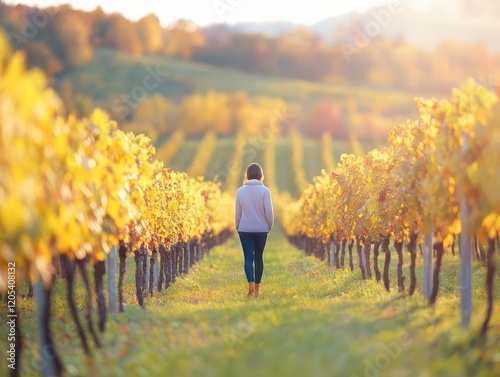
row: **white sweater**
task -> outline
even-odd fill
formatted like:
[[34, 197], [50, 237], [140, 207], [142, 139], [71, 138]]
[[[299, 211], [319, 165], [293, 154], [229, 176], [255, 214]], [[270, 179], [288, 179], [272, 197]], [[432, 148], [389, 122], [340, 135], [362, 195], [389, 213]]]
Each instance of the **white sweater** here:
[[247, 180], [242, 187], [237, 190], [235, 202], [235, 222], [237, 231], [244, 232], [270, 232], [274, 222], [274, 216], [270, 190], [266, 187], [258, 180]]

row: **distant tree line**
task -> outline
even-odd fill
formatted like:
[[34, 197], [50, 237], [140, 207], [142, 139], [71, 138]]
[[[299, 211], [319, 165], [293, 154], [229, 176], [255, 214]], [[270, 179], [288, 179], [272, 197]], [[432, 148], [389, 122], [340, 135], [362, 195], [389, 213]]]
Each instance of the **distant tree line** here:
[[[193, 59], [201, 62], [234, 68], [248, 72], [294, 78], [336, 84], [358, 84], [384, 88], [392, 88], [421, 93], [448, 93], [450, 89], [471, 75], [484, 82], [488, 76], [500, 77], [500, 52], [493, 52], [481, 43], [470, 45], [454, 41], [445, 41], [435, 50], [426, 49], [412, 44], [401, 38], [388, 39], [382, 38], [374, 38], [364, 45], [356, 43], [355, 33], [350, 37], [344, 37], [344, 42], [336, 44], [328, 43], [317, 35], [307, 29], [298, 29], [278, 37], [268, 37], [258, 34], [244, 34], [224, 33], [225, 27], [219, 26], [204, 30], [203, 34], [209, 42], [194, 50]], [[498, 85], [498, 82], [484, 83], [490, 85]]]
[[374, 101], [370, 107], [363, 106], [355, 97], [341, 101], [326, 97], [307, 102], [286, 101], [279, 97], [263, 96], [249, 96], [245, 91], [227, 92], [212, 90], [185, 95], [179, 98], [167, 97], [160, 93], [153, 93], [134, 103], [131, 107], [126, 103], [115, 98], [96, 103], [91, 97], [73, 91], [73, 84], [68, 80], [63, 80], [59, 88], [59, 95], [68, 113], [72, 113], [80, 117], [88, 116], [96, 106], [103, 108], [115, 119], [119, 121], [121, 128], [136, 133], [145, 133], [155, 142], [170, 134], [177, 129], [182, 129], [187, 137], [198, 137], [210, 130], [221, 136], [241, 133], [267, 139], [272, 134], [287, 136], [290, 131], [297, 131], [309, 137], [319, 138], [326, 132], [336, 139], [348, 139], [354, 132], [358, 138], [368, 140], [384, 140], [397, 119], [403, 119], [400, 110], [389, 101], [384, 100]]
[[[381, 140], [386, 138], [388, 131], [393, 125], [385, 116], [391, 110], [390, 105], [376, 104], [370, 112], [362, 111], [354, 99], [345, 106], [341, 106], [337, 103], [328, 99], [322, 99], [308, 107], [298, 103], [287, 103], [281, 98], [264, 96], [250, 97], [244, 92], [227, 93], [215, 91], [204, 93], [196, 93], [183, 97], [178, 103], [157, 93], [147, 97], [138, 103], [127, 120], [120, 120], [121, 128], [135, 132], [147, 134], [154, 142], [170, 134], [178, 128], [183, 130], [187, 136], [198, 137], [210, 130], [221, 136], [242, 132], [246, 135], [266, 139], [273, 135], [286, 136], [295, 131], [312, 138], [320, 138], [326, 131], [335, 139], [348, 139], [355, 128], [364, 130], [358, 137], [367, 140]], [[112, 116], [116, 119], [122, 119], [119, 108], [114, 108], [115, 112], [111, 109]]]
[[[92, 62], [96, 49], [110, 48], [137, 54], [157, 54], [178, 57], [219, 66], [230, 67], [246, 72], [316, 81], [335, 84], [342, 83], [359, 84], [421, 92], [445, 92], [470, 75], [488, 80], [500, 66], [500, 53], [489, 51], [483, 44], [468, 45], [452, 41], [443, 42], [435, 52], [411, 44], [400, 38], [391, 39], [373, 38], [367, 46], [328, 43], [317, 35], [305, 29], [299, 29], [277, 37], [269, 37], [259, 34], [237, 34], [224, 25], [213, 26], [201, 29], [188, 20], [180, 20], [164, 29], [155, 15], [147, 15], [135, 23], [118, 14], [107, 14], [99, 7], [90, 12], [75, 10], [66, 5], [52, 8], [40, 9], [21, 5], [10, 6], [0, 2], [0, 26], [7, 30], [14, 47], [26, 49], [29, 65], [41, 67], [49, 76]], [[342, 30], [343, 35], [355, 34], [355, 30]]]
[[[147, 15], [135, 23], [118, 14], [107, 14], [99, 7], [90, 13], [73, 9], [67, 5], [42, 9], [22, 5], [10, 6], [0, 2], [0, 26], [6, 29], [14, 49], [26, 49], [29, 65], [43, 68], [51, 76], [72, 68], [85, 65], [93, 61], [95, 50], [105, 48], [120, 50], [136, 54], [162, 53], [167, 54], [182, 54], [176, 48], [171, 46], [169, 31], [162, 28], [157, 17], [153, 15]], [[175, 34], [175, 43], [183, 44], [182, 36]]]

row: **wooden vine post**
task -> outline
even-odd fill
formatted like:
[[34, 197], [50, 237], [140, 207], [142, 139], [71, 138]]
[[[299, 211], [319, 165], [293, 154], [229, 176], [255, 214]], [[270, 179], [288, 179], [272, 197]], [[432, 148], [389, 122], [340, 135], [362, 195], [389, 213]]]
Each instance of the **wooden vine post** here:
[[329, 245], [329, 249], [330, 265], [332, 267], [337, 267], [338, 269], [338, 266], [336, 266], [336, 261], [334, 255], [334, 242], [335, 241], [331, 240]]
[[201, 242], [200, 242], [195, 246], [197, 247], [198, 259], [199, 260], [203, 259], [203, 251]]
[[116, 260], [117, 246], [113, 245], [111, 252], [107, 256], [107, 263], [108, 285], [109, 309], [110, 313], [117, 313], [117, 307], [116, 302], [117, 304], [116, 285]]
[[[461, 269], [460, 280], [461, 302], [461, 322], [463, 327], [468, 326], [470, 321], [472, 308], [472, 241], [471, 237], [467, 235], [463, 228], [464, 225], [469, 215], [469, 210], [464, 191], [463, 186], [460, 195], [460, 209], [462, 229], [460, 236], [460, 249]], [[465, 154], [469, 146], [469, 139], [467, 135], [464, 135], [464, 142], [462, 146], [462, 152]]]
[[39, 277], [35, 285], [34, 289], [36, 304], [36, 320], [40, 351], [40, 373], [42, 377], [48, 377], [61, 376], [62, 370], [62, 365], [58, 356], [56, 347], [52, 338], [50, 327], [51, 305], [51, 289], [46, 288], [41, 277]]
[[430, 299], [433, 286], [433, 277], [432, 273], [433, 269], [433, 233], [432, 224], [430, 224], [430, 228], [428, 232], [424, 235], [423, 256], [423, 292], [426, 299], [428, 300]]

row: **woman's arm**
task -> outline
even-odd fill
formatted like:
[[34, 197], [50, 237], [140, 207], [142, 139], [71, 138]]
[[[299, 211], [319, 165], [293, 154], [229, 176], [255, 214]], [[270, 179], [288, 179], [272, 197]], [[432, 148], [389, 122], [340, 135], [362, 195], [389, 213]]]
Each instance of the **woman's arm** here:
[[271, 193], [269, 189], [268, 189], [265, 195], [264, 204], [264, 208], [267, 221], [267, 222], [269, 226], [269, 230], [270, 232], [272, 228], [274, 223], [274, 213], [272, 203]]
[[238, 230], [242, 215], [242, 210], [238, 195], [238, 193], [236, 194], [235, 203], [235, 225], [237, 232]]

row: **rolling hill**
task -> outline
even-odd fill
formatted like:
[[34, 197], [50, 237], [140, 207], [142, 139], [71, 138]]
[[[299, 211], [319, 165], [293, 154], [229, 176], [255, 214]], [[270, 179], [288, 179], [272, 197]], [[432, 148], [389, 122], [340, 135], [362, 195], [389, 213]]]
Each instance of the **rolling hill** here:
[[[145, 56], [137, 56], [112, 50], [99, 50], [94, 62], [86, 66], [78, 68], [58, 77], [57, 86], [64, 80], [71, 81], [74, 92], [92, 98], [95, 105], [109, 110], [113, 102], [125, 95], [129, 95], [138, 87], [143, 87], [144, 78], [148, 76], [156, 77], [159, 82], [147, 95], [159, 93], [170, 99], [178, 100], [189, 94], [214, 90], [228, 93], [243, 91], [250, 96], [259, 96], [280, 97], [289, 102], [297, 102], [306, 107], [323, 98], [327, 98], [341, 106], [348, 106], [354, 99], [360, 112], [368, 112], [377, 104], [390, 104], [390, 114], [383, 115], [392, 126], [415, 116], [414, 94], [399, 91], [341, 85], [330, 85], [306, 81], [294, 80], [248, 74], [234, 70], [220, 68], [179, 59], [153, 55]], [[281, 138], [276, 141], [276, 179], [279, 190], [288, 192], [297, 197], [299, 193], [295, 183], [295, 174], [291, 160], [291, 146], [288, 138]], [[234, 144], [234, 137], [219, 137], [216, 151], [212, 157], [206, 173], [206, 178], [218, 180], [225, 184], [227, 172], [227, 166], [233, 152]], [[321, 157], [321, 140], [303, 139], [304, 167], [307, 179], [311, 182], [313, 176], [319, 175], [324, 166]], [[187, 171], [200, 143], [199, 137], [186, 140], [168, 165], [176, 170]], [[334, 158], [339, 161], [341, 154], [353, 152], [349, 140], [334, 140]], [[260, 145], [255, 148], [253, 160], [263, 164], [264, 146]], [[156, 146], [160, 149], [168, 139], [168, 135], [163, 134], [158, 138]], [[347, 125], [353, 130], [363, 126], [358, 118]], [[376, 142], [363, 142], [363, 149], [367, 151], [377, 146]], [[251, 161], [244, 161], [242, 169], [246, 167]]]
[[250, 96], [259, 96], [280, 97], [287, 101], [302, 103], [305, 107], [325, 97], [342, 105], [353, 99], [357, 101], [360, 109], [369, 110], [377, 103], [381, 102], [390, 104], [393, 113], [398, 115], [394, 118], [394, 122], [401, 121], [412, 115], [415, 93], [338, 84], [328, 84], [243, 73], [235, 70], [207, 65], [170, 57], [150, 55], [136, 56], [123, 52], [111, 50], [99, 50], [93, 62], [85, 66], [73, 69], [57, 78], [56, 87], [66, 80], [72, 83], [74, 92], [90, 97], [101, 107], [108, 108], [114, 100], [124, 95], [129, 95], [137, 86], [141, 87], [146, 76], [154, 72], [162, 80], [154, 89], [147, 91], [147, 95], [158, 93], [170, 98], [179, 99], [188, 94], [213, 90], [228, 93], [243, 91]]

